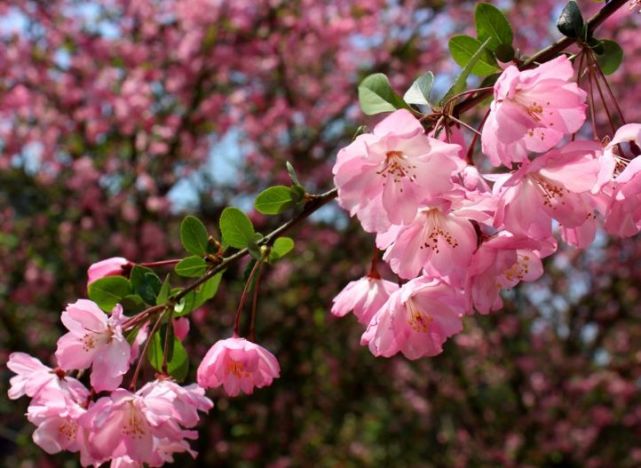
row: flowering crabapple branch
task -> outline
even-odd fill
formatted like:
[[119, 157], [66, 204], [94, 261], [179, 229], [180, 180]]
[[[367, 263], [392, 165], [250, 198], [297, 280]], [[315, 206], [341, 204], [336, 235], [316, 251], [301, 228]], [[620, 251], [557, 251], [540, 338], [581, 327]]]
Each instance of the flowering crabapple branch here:
[[[79, 453], [83, 467], [111, 461], [113, 466], [157, 466], [173, 461], [174, 453], [189, 452], [199, 414], [214, 407], [204, 389], [221, 387], [227, 395], [250, 394], [281, 376], [277, 357], [255, 342], [255, 324], [261, 274], [266, 265], [275, 263], [293, 249], [294, 241], [282, 235], [333, 199], [375, 237], [376, 250], [367, 275], [348, 284], [334, 299], [330, 313], [340, 317], [352, 312], [365, 328], [360, 341], [376, 356], [389, 357], [400, 353], [409, 359], [438, 355], [447, 340], [463, 330], [463, 319], [476, 313], [487, 314], [502, 309], [502, 291], [543, 275], [543, 259], [557, 252], [559, 241], [581, 249], [589, 246], [599, 227], [611, 235], [626, 237], [641, 232], [641, 158], [636, 158], [641, 140], [641, 124], [628, 124], [616, 129], [598, 80], [608, 83], [595, 53], [607, 59], [604, 42], [592, 38], [593, 29], [625, 3], [612, 1], [585, 24], [575, 2], [569, 2], [557, 26], [567, 37], [526, 60], [513, 59], [513, 30], [501, 11], [489, 4], [478, 4], [475, 16], [478, 38], [455, 36], [449, 45], [475, 43], [476, 51], [463, 57], [452, 52], [463, 70], [439, 105], [430, 105], [431, 72], [420, 77], [401, 100], [380, 73], [366, 78], [359, 87], [359, 100], [365, 114], [390, 113], [369, 132], [361, 134], [338, 152], [333, 172], [335, 188], [318, 195], [306, 193], [290, 165], [291, 186], [271, 186], [256, 197], [255, 206], [258, 212], [271, 216], [296, 207], [298, 214], [265, 236], [255, 231], [252, 221], [239, 209], [226, 207], [219, 218], [220, 242], [196, 216], [185, 216], [180, 227], [180, 242], [190, 256], [180, 259], [134, 264], [119, 256], [93, 264], [88, 270], [88, 297], [67, 305], [60, 318], [68, 332], [58, 339], [53, 370], [25, 353], [12, 353], [7, 366], [18, 375], [11, 379], [10, 398], [32, 397], [26, 417], [37, 427], [32, 439], [50, 454], [65, 450]], [[196, 384], [180, 385], [189, 373], [189, 356], [182, 342], [190, 330], [186, 315], [215, 296], [223, 271], [246, 255], [255, 259], [241, 294], [230, 337], [215, 341], [196, 369]], [[612, 123], [612, 138], [607, 142], [576, 139], [587, 119], [588, 95], [591, 115], [595, 115], [595, 87]], [[482, 102], [492, 89], [493, 101], [478, 130], [459, 119], [461, 113]], [[470, 74], [497, 75], [493, 86], [466, 91], [466, 79]], [[194, 279], [184, 287], [172, 287], [170, 273], [163, 281], [151, 268], [171, 266], [177, 277]], [[582, 48], [577, 80], [572, 60], [558, 53], [577, 41]], [[248, 339], [240, 335], [240, 317], [253, 287]], [[464, 152], [465, 139], [457, 128], [449, 128], [448, 119], [470, 128], [473, 144]], [[396, 278], [388, 280], [377, 271], [378, 249]], [[156, 372], [153, 379], [136, 389], [146, 359]], [[474, 167], [471, 152], [480, 137], [482, 163]], [[585, 57], [590, 93], [579, 86]], [[419, 119], [416, 114], [421, 105], [435, 109]], [[129, 391], [121, 386], [134, 364]], [[500, 172], [481, 173], [490, 166]]]

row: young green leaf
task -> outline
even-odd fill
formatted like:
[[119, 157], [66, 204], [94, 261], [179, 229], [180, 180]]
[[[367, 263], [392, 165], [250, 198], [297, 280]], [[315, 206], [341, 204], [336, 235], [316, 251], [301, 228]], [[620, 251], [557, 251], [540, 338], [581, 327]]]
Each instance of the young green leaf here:
[[562, 11], [557, 23], [557, 27], [561, 33], [570, 38], [583, 38], [584, 34], [584, 20], [577, 4], [574, 0], [570, 0], [566, 5]]
[[177, 317], [185, 316], [194, 310], [196, 302], [196, 291], [191, 291], [181, 299], [174, 307], [174, 316]]
[[[178, 381], [183, 381], [188, 372], [189, 366], [189, 360], [185, 348], [177, 338], [173, 337], [169, 342], [167, 357], [167, 372]], [[152, 336], [147, 355], [150, 363], [156, 371], [162, 371], [164, 337], [164, 333], [158, 332]]]
[[[483, 48], [481, 43], [476, 39], [469, 36], [459, 35], [451, 38], [448, 44], [450, 52], [453, 58], [461, 67], [465, 68], [472, 62], [472, 58], [476, 57], [475, 62], [471, 65], [470, 72], [478, 76], [483, 77], [495, 73], [499, 68], [493, 55]], [[486, 38], [485, 41], [489, 42], [492, 38]]]
[[181, 260], [175, 267], [175, 272], [180, 276], [189, 278], [193, 278], [198, 277], [204, 274], [206, 270], [207, 266], [206, 262], [203, 258], [196, 256], [191, 256]]
[[387, 77], [382, 73], [377, 73], [368, 76], [359, 84], [358, 88], [359, 104], [364, 114], [368, 115], [372, 115], [385, 112], [391, 112], [401, 108], [407, 108], [407, 104], [394, 92]]
[[219, 224], [223, 242], [227, 245], [239, 249], [244, 248], [254, 244], [255, 238], [255, 233], [254, 228], [249, 218], [240, 209], [229, 207], [224, 209], [219, 220]]
[[466, 81], [471, 72], [472, 68], [476, 65], [486, 48], [489, 41], [488, 37], [484, 42], [472, 57], [471, 57], [469, 62], [461, 72], [455, 81], [455, 82], [442, 99], [440, 104], [443, 104], [451, 98], [459, 93], [463, 92], [466, 88]]
[[180, 227], [180, 239], [182, 244], [186, 251], [194, 255], [201, 256], [206, 255], [209, 235], [205, 226], [197, 217], [189, 215], [184, 218]]
[[301, 186], [302, 188], [302, 185], [299, 180], [296, 172], [292, 164], [288, 161], [286, 161], [286, 167], [288, 174], [294, 185]]
[[292, 238], [286, 237], [280, 237], [275, 240], [270, 252], [269, 257], [269, 261], [272, 262], [276, 261], [288, 254], [294, 247], [295, 244]]
[[169, 280], [169, 274], [167, 274], [165, 279], [161, 287], [156, 299], [156, 304], [159, 305], [166, 303], [170, 295], [171, 290], [171, 286]]
[[608, 75], [614, 73], [619, 67], [623, 59], [623, 50], [617, 42], [610, 40], [602, 40], [599, 48], [601, 52], [597, 54], [597, 62], [604, 74]]
[[107, 312], [111, 312], [115, 305], [119, 303], [121, 299], [132, 293], [131, 284], [127, 279], [121, 276], [108, 276], [95, 281], [90, 284], [88, 288], [88, 297], [94, 302], [103, 310]]
[[193, 309], [196, 309], [200, 307], [206, 302], [211, 299], [216, 295], [222, 276], [222, 271], [208, 280], [196, 291]]
[[513, 32], [508, 20], [504, 14], [499, 9], [488, 3], [480, 3], [476, 5], [475, 14], [475, 20], [478, 40], [483, 41], [489, 38], [488, 49], [494, 52], [501, 44], [511, 46], [513, 39]]
[[263, 214], [270, 215], [278, 214], [293, 206], [295, 202], [291, 188], [280, 185], [267, 188], [256, 197], [255, 206], [256, 210]]
[[430, 106], [430, 95], [434, 80], [434, 74], [430, 71], [424, 74], [423, 74], [417, 78], [403, 96], [404, 101], [409, 104], [422, 105]]

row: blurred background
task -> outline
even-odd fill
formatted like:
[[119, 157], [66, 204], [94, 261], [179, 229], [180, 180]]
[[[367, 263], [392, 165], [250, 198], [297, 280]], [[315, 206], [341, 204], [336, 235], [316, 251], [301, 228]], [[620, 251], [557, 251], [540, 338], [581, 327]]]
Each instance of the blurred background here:
[[[385, 71], [401, 94], [417, 75], [430, 69], [438, 74], [437, 87], [445, 88], [458, 68], [447, 56], [447, 37], [473, 28], [473, 2], [426, 0], [5, 0], [0, 3], [0, 430], [3, 466], [73, 467], [76, 455], [48, 456], [31, 442], [32, 427], [24, 417], [28, 400], [8, 401], [6, 394], [10, 374], [4, 365], [10, 351], [26, 351], [49, 363], [63, 329], [58, 317], [66, 304], [86, 295], [86, 269], [93, 261], [120, 255], [134, 261], [151, 261], [182, 256], [176, 228], [184, 213], [196, 213], [214, 230], [221, 209], [230, 204], [248, 210], [259, 231], [267, 232], [284, 220], [251, 213], [253, 196], [269, 185], [288, 182], [284, 161], [291, 161], [309, 190], [329, 189], [336, 150], [350, 141], [358, 125], [368, 123], [357, 107], [356, 85], [368, 72]], [[331, 300], [345, 284], [365, 274], [374, 240], [332, 204], [295, 231], [296, 253], [266, 272], [259, 305], [258, 340], [279, 356], [282, 378], [252, 396], [230, 399], [211, 391], [216, 406], [201, 423], [197, 462], [182, 455], [176, 466], [560, 466], [641, 466], [641, 243], [636, 239], [615, 242], [602, 235], [586, 253], [566, 248], [548, 261], [543, 279], [508, 293], [505, 310], [491, 316], [466, 318], [466, 331], [448, 343], [439, 357], [411, 362], [401, 357], [375, 360], [359, 343], [361, 328], [353, 317], [337, 320], [329, 315]], [[641, 119], [641, 15], [624, 7], [599, 30], [598, 37], [616, 39], [626, 51], [623, 66], [611, 79], [629, 122]], [[228, 335], [242, 285], [243, 263], [227, 271], [215, 301], [193, 313], [188, 345], [196, 365], [211, 343]], [[509, 12], [521, 52], [528, 55], [560, 36], [553, 25], [564, 2], [553, 0], [508, 0], [491, 2]], [[603, 5], [590, 0], [578, 0], [586, 16]]]

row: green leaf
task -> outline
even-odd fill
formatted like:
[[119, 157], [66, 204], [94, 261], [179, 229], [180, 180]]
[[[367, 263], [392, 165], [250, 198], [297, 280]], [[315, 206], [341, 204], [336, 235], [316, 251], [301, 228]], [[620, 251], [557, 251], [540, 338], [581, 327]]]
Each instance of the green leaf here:
[[[470, 73], [483, 77], [495, 73], [499, 68], [494, 57], [484, 48], [482, 48], [482, 43], [476, 39], [469, 36], [459, 35], [451, 38], [448, 44], [449, 50], [455, 62], [465, 69], [471, 63]], [[490, 38], [484, 40], [489, 44]], [[476, 60], [472, 63], [472, 59], [476, 57]]]
[[192, 309], [196, 309], [202, 306], [206, 302], [211, 299], [216, 295], [222, 276], [222, 271], [208, 280], [196, 291], [194, 304]]
[[252, 224], [249, 218], [240, 209], [229, 207], [224, 209], [221, 215], [219, 223], [221, 233], [223, 242], [227, 245], [239, 249], [244, 248], [254, 244], [254, 238], [255, 232]]
[[[184, 380], [187, 375], [189, 368], [189, 360], [185, 349], [181, 342], [175, 337], [169, 341], [167, 356], [167, 372], [178, 381]], [[161, 332], [156, 332], [151, 338], [147, 356], [151, 365], [158, 371], [162, 371], [163, 353], [163, 349], [164, 341], [161, 337]], [[172, 326], [170, 323], [166, 326]]]
[[574, 0], [570, 0], [566, 5], [562, 11], [557, 23], [557, 27], [561, 33], [568, 37], [581, 39], [584, 35], [584, 20], [577, 4]]
[[88, 288], [88, 297], [94, 302], [103, 310], [107, 312], [111, 312], [115, 305], [119, 303], [121, 299], [132, 293], [131, 284], [127, 279], [121, 276], [108, 276], [95, 281], [90, 284]]
[[472, 57], [471, 57], [469, 62], [461, 72], [452, 87], [448, 91], [441, 101], [441, 105], [457, 94], [463, 92], [466, 88], [466, 81], [472, 70], [481, 57], [486, 52], [485, 50], [489, 41], [488, 37], [484, 42]]
[[187, 295], [180, 300], [174, 307], [174, 316], [177, 317], [185, 316], [194, 310], [196, 302], [196, 291], [190, 291]]
[[183, 277], [194, 278], [199, 277], [205, 273], [207, 267], [207, 263], [203, 258], [196, 256], [191, 256], [181, 260], [175, 267], [175, 271], [178, 275]]
[[139, 295], [135, 294], [129, 294], [121, 299], [119, 302], [123, 308], [126, 313], [130, 314], [134, 314], [142, 311], [148, 307], [143, 300]]
[[171, 290], [169, 279], [169, 274], [167, 274], [165, 279], [157, 296], [156, 300], [156, 304], [159, 305], [165, 304], [169, 298]]
[[186, 251], [194, 255], [202, 256], [206, 255], [209, 236], [206, 227], [197, 217], [189, 215], [184, 218], [180, 227], [180, 239], [182, 244]]
[[604, 74], [608, 75], [614, 73], [619, 67], [623, 59], [623, 50], [617, 42], [610, 40], [601, 40], [601, 53], [597, 54], [597, 62]]
[[364, 114], [368, 115], [372, 115], [385, 112], [391, 112], [401, 108], [407, 108], [407, 104], [394, 92], [387, 77], [382, 73], [377, 73], [368, 76], [359, 84], [358, 88], [359, 104]]
[[256, 197], [255, 206], [256, 210], [263, 214], [269, 215], [273, 215], [281, 213], [294, 205], [294, 199], [292, 191], [289, 187], [278, 185], [267, 188]]
[[269, 259], [270, 262], [273, 262], [283, 257], [289, 253], [293, 249], [295, 244], [292, 238], [286, 237], [280, 237], [275, 240], [270, 252]]
[[513, 31], [506, 16], [499, 9], [488, 3], [480, 3], [476, 5], [475, 16], [475, 20], [478, 40], [483, 41], [489, 38], [488, 49], [494, 51], [501, 45], [506, 45], [511, 46], [513, 39]]
[[430, 106], [430, 95], [434, 80], [434, 74], [430, 71], [417, 78], [403, 96], [404, 101], [409, 104], [424, 105]]
[[297, 185], [302, 187], [302, 185], [299, 180], [296, 172], [292, 164], [288, 161], [286, 161], [286, 167], [288, 174], [294, 185]]

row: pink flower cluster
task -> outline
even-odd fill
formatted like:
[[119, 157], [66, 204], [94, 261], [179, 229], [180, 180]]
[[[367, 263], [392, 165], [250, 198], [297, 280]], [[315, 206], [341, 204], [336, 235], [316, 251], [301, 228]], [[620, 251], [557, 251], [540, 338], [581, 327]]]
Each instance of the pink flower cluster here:
[[[198, 384], [180, 386], [169, 376], [161, 373], [137, 391], [121, 388], [123, 377], [130, 371], [131, 363], [147, 357], [139, 351], [144, 342], [150, 338], [147, 324], [141, 328], [131, 346], [123, 334], [132, 327], [119, 304], [107, 315], [92, 300], [80, 299], [63, 310], [61, 320], [69, 332], [59, 338], [55, 355], [58, 366], [52, 369], [34, 357], [18, 352], [11, 354], [6, 366], [16, 374], [10, 381], [9, 398], [16, 399], [26, 395], [32, 399], [26, 417], [36, 426], [33, 441], [49, 454], [62, 451], [79, 452], [82, 466], [99, 465], [110, 460], [112, 467], [160, 466], [172, 461], [175, 453], [187, 452], [196, 457], [188, 441], [198, 437], [194, 429], [199, 420], [199, 412], [208, 412], [214, 405], [205, 395], [205, 388], [222, 387], [229, 396], [253, 392], [254, 387], [265, 387], [279, 376], [280, 369], [276, 358], [264, 348], [242, 338], [235, 337], [218, 341], [206, 355], [197, 371]], [[113, 274], [122, 274], [122, 266], [129, 263], [124, 259], [103, 260], [89, 269], [89, 283]], [[184, 339], [189, 329], [189, 323], [184, 317], [173, 321], [174, 334], [180, 339]], [[85, 370], [89, 370], [88, 379], [89, 389], [81, 380]]]
[[[530, 70], [520, 71], [513, 65], [505, 69], [494, 86], [494, 99], [481, 135], [482, 150], [491, 165], [507, 167], [507, 172], [481, 174], [474, 164], [462, 159], [463, 147], [426, 135], [420, 121], [407, 110], [398, 110], [386, 117], [368, 134], [361, 135], [339, 152], [333, 172], [340, 205], [358, 219], [365, 230], [376, 234], [376, 246], [384, 251], [383, 258], [398, 277], [400, 286], [373, 274], [351, 283], [335, 298], [331, 313], [341, 317], [351, 310], [366, 327], [361, 340], [377, 356], [391, 356], [399, 352], [411, 359], [439, 354], [446, 339], [461, 331], [463, 317], [476, 311], [485, 314], [502, 308], [501, 291], [542, 276], [542, 259], [557, 251], [557, 236], [570, 245], [585, 248], [593, 241], [600, 219], [608, 233], [628, 237], [641, 231], [641, 163], [635, 158], [641, 151], [641, 123], [622, 126], [607, 146], [593, 141], [568, 141], [582, 126], [586, 118], [586, 94], [573, 80], [573, 66], [564, 55]], [[479, 160], [479, 167], [488, 167]]]

